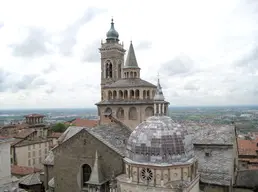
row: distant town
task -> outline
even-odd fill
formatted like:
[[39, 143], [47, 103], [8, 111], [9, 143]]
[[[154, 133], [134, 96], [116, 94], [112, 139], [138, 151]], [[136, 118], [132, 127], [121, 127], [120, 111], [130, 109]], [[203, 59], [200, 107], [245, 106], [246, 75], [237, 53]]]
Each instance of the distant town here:
[[[239, 126], [239, 130], [245, 133], [249, 132], [258, 132], [258, 106], [226, 106], [216, 107], [210, 106], [212, 107], [169, 107], [169, 116], [175, 120], [179, 122], [191, 123], [192, 122], [203, 124], [230, 124], [233, 122], [241, 125]], [[41, 114], [45, 116], [44, 123], [49, 125], [58, 123], [62, 123], [73, 120], [78, 118], [81, 119], [98, 120], [99, 118], [98, 114], [96, 109], [92, 108], [78, 108], [80, 109], [73, 108], [75, 109], [38, 109], [34, 110], [30, 109], [6, 110], [0, 110], [0, 126], [12, 124], [18, 124], [24, 122], [24, 116], [28, 114], [36, 113]]]

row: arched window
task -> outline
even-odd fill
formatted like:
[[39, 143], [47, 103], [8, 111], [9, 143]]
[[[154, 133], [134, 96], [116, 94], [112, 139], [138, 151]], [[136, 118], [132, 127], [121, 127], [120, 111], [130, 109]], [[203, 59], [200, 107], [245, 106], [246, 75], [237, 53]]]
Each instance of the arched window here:
[[145, 117], [149, 117], [154, 115], [154, 111], [153, 107], [147, 107], [145, 110]]
[[130, 99], [134, 99], [135, 98], [135, 94], [134, 90], [130, 90]]
[[91, 171], [92, 171], [90, 166], [88, 164], [84, 164], [82, 167], [82, 178], [83, 186], [86, 186], [87, 185], [86, 182], [89, 181], [91, 173]]
[[119, 90], [119, 99], [123, 99], [123, 91]]
[[118, 78], [121, 78], [122, 73], [121, 64], [118, 64]]
[[112, 98], [112, 91], [108, 91], [108, 100], [111, 100]]
[[111, 61], [108, 60], [105, 65], [106, 65], [105, 68], [106, 66], [105, 70], [106, 74], [106, 78], [112, 78], [113, 74], [113, 70], [112, 72], [113, 69]]
[[129, 120], [136, 120], [137, 118], [137, 111], [135, 107], [131, 107], [129, 110]]
[[136, 99], [139, 99], [140, 93], [141, 92], [137, 89], [135, 92], [135, 95]]
[[110, 63], [109, 66], [109, 76], [111, 79], [113, 74], [112, 73], [113, 68], [112, 70], [112, 63]]
[[134, 72], [134, 76], [136, 79], [137, 76], [137, 72]]
[[106, 107], [105, 113], [111, 114], [112, 113], [112, 109], [108, 107], [107, 109]]
[[133, 72], [130, 72], [130, 78], [133, 78]]
[[124, 119], [124, 109], [120, 107], [117, 111], [117, 118], [120, 119]]

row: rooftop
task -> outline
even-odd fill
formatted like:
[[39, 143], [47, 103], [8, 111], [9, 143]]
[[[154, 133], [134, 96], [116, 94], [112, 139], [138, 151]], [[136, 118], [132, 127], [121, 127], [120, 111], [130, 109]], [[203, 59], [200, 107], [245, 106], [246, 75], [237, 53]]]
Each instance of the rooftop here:
[[34, 173], [35, 172], [39, 172], [42, 170], [40, 169], [30, 167], [22, 166], [15, 165], [11, 165], [11, 174], [16, 175], [24, 176], [30, 174]]
[[98, 125], [98, 120], [92, 120], [86, 119], [76, 118], [75, 120], [68, 122], [68, 123], [73, 126], [86, 127], [90, 127], [88, 128], [94, 127]]
[[137, 87], [146, 87], [155, 88], [157, 87], [153, 84], [147, 81], [143, 80], [139, 78], [132, 78], [128, 79], [120, 79], [114, 82], [115, 83], [107, 84], [103, 87], [106, 88], [120, 88]]
[[234, 126], [232, 125], [208, 125], [204, 128], [198, 129], [194, 136], [194, 140], [193, 143], [196, 144], [215, 145], [233, 145], [234, 138]]
[[239, 155], [244, 155], [257, 156], [257, 152], [255, 151], [258, 151], [258, 138], [257, 138], [253, 140], [241, 139], [239, 138], [237, 139], [238, 143], [238, 147]]
[[45, 115], [39, 114], [29, 114], [24, 116], [25, 118], [28, 117], [45, 117]]
[[135, 129], [131, 134], [128, 140], [127, 146], [128, 158], [134, 161], [141, 162], [145, 162], [156, 163], [160, 164], [166, 162], [164, 163], [186, 162], [190, 159], [194, 157], [193, 151], [192, 136], [188, 134], [186, 129], [184, 129], [181, 125], [174, 122], [170, 117], [166, 116], [152, 116], [145, 121], [138, 125]]

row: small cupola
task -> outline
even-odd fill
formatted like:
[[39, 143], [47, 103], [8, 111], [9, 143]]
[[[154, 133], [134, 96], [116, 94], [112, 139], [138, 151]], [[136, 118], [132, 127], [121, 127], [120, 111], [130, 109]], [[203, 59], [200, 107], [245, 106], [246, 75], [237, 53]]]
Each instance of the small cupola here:
[[106, 34], [106, 38], [107, 36], [106, 41], [109, 42], [118, 42], [119, 40], [119, 34], [115, 29], [113, 19], [112, 17], [111, 22], [111, 26], [109, 30]]

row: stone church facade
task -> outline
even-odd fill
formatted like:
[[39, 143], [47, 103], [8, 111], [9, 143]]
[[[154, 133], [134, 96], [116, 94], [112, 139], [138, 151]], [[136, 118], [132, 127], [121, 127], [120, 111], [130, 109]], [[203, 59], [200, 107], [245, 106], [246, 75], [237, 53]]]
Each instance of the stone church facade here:
[[[205, 183], [205, 179], [214, 180], [214, 173], [210, 171], [209, 176], [203, 175], [202, 168], [210, 164], [225, 162], [225, 160], [231, 161], [231, 157], [224, 157], [217, 162], [215, 155], [207, 157], [197, 151], [198, 157], [195, 156], [193, 145], [186, 128], [174, 122], [168, 115], [168, 107], [169, 103], [165, 101], [160, 82], [155, 85], [141, 79], [141, 77], [132, 42], [129, 48], [126, 60], [124, 63], [125, 52], [123, 45], [119, 43], [118, 34], [114, 27], [113, 19], [107, 35], [106, 42], [102, 43], [100, 48], [101, 60], [101, 101], [97, 103], [100, 120], [100, 124], [93, 128], [70, 126], [58, 140], [58, 146], [51, 150], [44, 163], [45, 187], [48, 192], [109, 192], [178, 191], [195, 192], [199, 191], [199, 183]], [[227, 180], [231, 180], [232, 176], [230, 173]], [[215, 191], [228, 191], [223, 188]], [[220, 176], [215, 179], [226, 180]], [[209, 157], [209, 164], [205, 161]], [[207, 133], [203, 136], [207, 139]], [[199, 165], [200, 159], [203, 165]], [[232, 168], [233, 164], [228, 165]]]
[[[121, 43], [119, 43], [119, 33], [115, 30], [113, 20], [112, 20], [110, 29], [107, 33], [106, 41], [101, 43], [101, 48], [99, 48], [101, 59], [101, 101], [96, 104], [98, 108], [98, 112], [100, 119], [100, 125], [109, 124], [111, 120], [115, 121], [117, 120], [123, 123], [127, 126], [133, 129], [140, 123], [150, 116], [154, 115], [153, 100], [156, 90], [156, 86], [151, 83], [141, 79], [141, 70], [138, 64], [132, 42], [131, 41], [125, 62], [124, 61], [124, 56], [126, 51]], [[166, 102], [165, 109], [167, 112], [168, 102]]]

